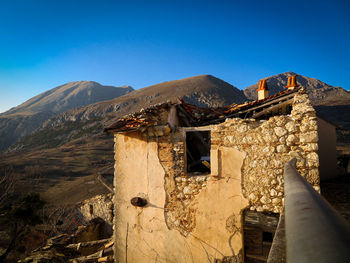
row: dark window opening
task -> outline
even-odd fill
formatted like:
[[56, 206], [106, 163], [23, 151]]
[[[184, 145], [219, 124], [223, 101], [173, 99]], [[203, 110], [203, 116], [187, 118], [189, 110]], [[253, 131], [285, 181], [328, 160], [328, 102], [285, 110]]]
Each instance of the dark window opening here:
[[186, 150], [187, 162], [186, 160], [187, 168], [187, 172], [194, 174], [210, 174], [210, 131], [192, 131], [190, 132], [186, 132]]
[[279, 214], [269, 213], [261, 213], [253, 211], [245, 211], [244, 214], [243, 224], [244, 240], [244, 263], [260, 263], [267, 262], [268, 255], [271, 248], [274, 236], [277, 226], [279, 218]]
[[89, 210], [91, 217], [93, 214], [93, 206], [91, 203], [89, 206]]

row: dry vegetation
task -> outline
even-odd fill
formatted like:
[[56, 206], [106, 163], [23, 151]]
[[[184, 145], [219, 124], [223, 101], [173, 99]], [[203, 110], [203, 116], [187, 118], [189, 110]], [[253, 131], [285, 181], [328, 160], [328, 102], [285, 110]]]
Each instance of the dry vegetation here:
[[[16, 190], [22, 192], [37, 192], [46, 193], [45, 196], [48, 200], [55, 200], [56, 203], [59, 199], [54, 196], [64, 197], [72, 202], [76, 202], [102, 192], [104, 188], [98, 183], [93, 183], [95, 174], [100, 174], [109, 177], [113, 174], [113, 140], [103, 134], [84, 139], [77, 139], [66, 144], [56, 148], [34, 149], [25, 151], [9, 153], [1, 157], [0, 164], [0, 168], [7, 169], [6, 167], [11, 167], [15, 176], [20, 178], [17, 183]], [[69, 193], [68, 189], [75, 191], [71, 193], [76, 198], [68, 198], [67, 195]], [[84, 181], [90, 183], [83, 186]], [[78, 197], [80, 192], [82, 197]], [[50, 192], [52, 196], [48, 196]]]

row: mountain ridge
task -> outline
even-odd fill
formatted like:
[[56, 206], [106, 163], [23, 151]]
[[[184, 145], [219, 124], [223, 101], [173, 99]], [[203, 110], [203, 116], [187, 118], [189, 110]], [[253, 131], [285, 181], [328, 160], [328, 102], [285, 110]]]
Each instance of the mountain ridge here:
[[244, 93], [240, 90], [228, 83], [211, 75], [201, 75], [177, 80], [163, 82], [140, 89], [111, 100], [96, 103], [77, 109], [67, 111], [52, 118], [45, 122], [44, 127], [60, 124], [65, 121], [87, 120], [94, 117], [100, 117], [110, 113], [114, 113], [119, 117], [139, 110], [150, 106], [154, 104], [161, 103], [169, 100], [174, 101], [181, 97], [187, 102], [204, 107], [215, 107], [233, 103], [243, 103], [246, 99]]
[[[134, 90], [131, 86], [120, 86], [122, 87], [106, 86], [102, 85], [94, 81], [74, 81], [61, 85], [39, 94], [1, 114], [3, 116], [29, 111], [35, 113], [45, 111], [51, 111], [54, 113], [60, 113], [73, 107], [80, 107], [99, 101], [110, 99], [113, 97], [118, 97]], [[85, 97], [83, 101], [81, 97]]]
[[109, 86], [105, 86], [93, 81], [74, 81], [58, 86], [35, 96], [21, 104], [5, 112], [0, 115], [0, 150], [5, 149], [14, 143], [19, 139], [30, 134], [37, 129], [41, 128], [42, 124], [50, 118], [57, 114], [73, 108], [78, 108], [95, 102], [114, 98], [133, 91], [133, 88], [129, 86], [117, 87]]

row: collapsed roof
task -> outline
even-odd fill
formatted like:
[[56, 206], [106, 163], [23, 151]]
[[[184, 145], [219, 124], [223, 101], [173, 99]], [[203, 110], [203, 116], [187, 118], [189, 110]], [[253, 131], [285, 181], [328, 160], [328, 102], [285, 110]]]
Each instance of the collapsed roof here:
[[142, 110], [139, 112], [130, 114], [119, 119], [112, 125], [104, 129], [105, 132], [110, 133], [114, 133], [138, 131], [144, 132], [148, 127], [160, 125], [164, 124], [162, 120], [167, 119], [167, 116], [171, 108], [175, 108], [180, 127], [195, 127], [204, 126], [212, 124], [216, 124], [224, 122], [228, 118], [249, 118], [262, 119], [268, 116], [275, 115], [288, 114], [288, 108], [292, 106], [294, 95], [298, 92], [305, 92], [300, 86], [293, 89], [286, 90], [261, 100], [250, 101], [240, 104], [232, 104], [224, 107], [212, 108], [203, 108], [187, 103], [181, 98], [177, 103], [169, 102], [158, 104]]

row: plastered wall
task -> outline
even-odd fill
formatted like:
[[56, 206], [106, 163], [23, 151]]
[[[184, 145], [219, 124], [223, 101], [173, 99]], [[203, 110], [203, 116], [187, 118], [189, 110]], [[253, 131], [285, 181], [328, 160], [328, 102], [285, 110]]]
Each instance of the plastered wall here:
[[[182, 231], [169, 223], [168, 214], [171, 210], [174, 215], [179, 207], [172, 209], [169, 205], [169, 186], [166, 182], [170, 177], [174, 181], [173, 176], [168, 174], [163, 165], [167, 162], [164, 155], [160, 160], [160, 145], [155, 141], [147, 142], [136, 134], [129, 136], [115, 135], [116, 153], [115, 195], [114, 200], [115, 208], [115, 257], [118, 262], [212, 262], [230, 257], [236, 258], [240, 261], [242, 245], [242, 238], [240, 226], [241, 218], [241, 210], [249, 203], [242, 197], [240, 177], [240, 172], [245, 154], [233, 149], [223, 147], [222, 149], [226, 156], [230, 158], [230, 163], [222, 162], [223, 169], [222, 178], [209, 180], [206, 186], [202, 188], [188, 205], [195, 219], [195, 224], [190, 233]], [[145, 197], [148, 201], [148, 205], [143, 208], [132, 206], [130, 201], [134, 196]], [[182, 210], [186, 210], [186, 206], [182, 206]], [[235, 169], [230, 169], [233, 164]]]

